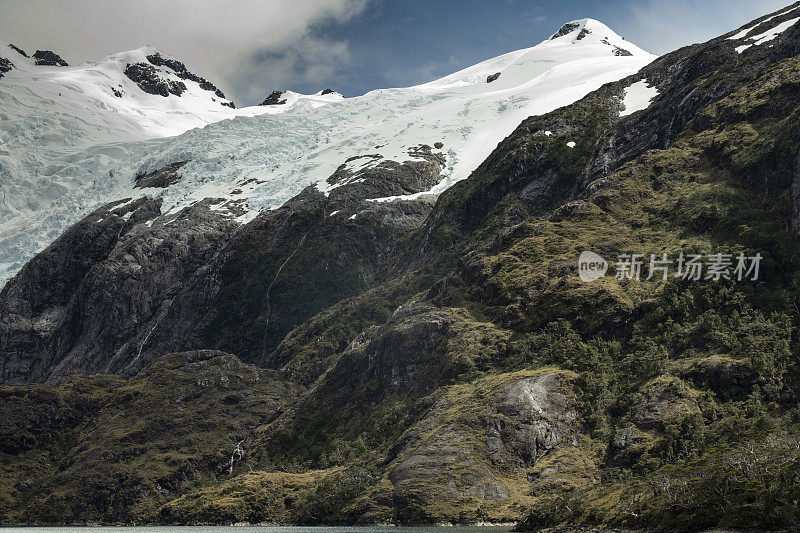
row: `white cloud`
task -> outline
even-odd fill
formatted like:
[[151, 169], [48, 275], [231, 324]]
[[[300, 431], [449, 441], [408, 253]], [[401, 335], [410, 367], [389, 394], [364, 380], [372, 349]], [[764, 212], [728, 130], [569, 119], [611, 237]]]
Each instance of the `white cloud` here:
[[[0, 39], [12, 42], [32, 52], [36, 49], [53, 49], [73, 63], [151, 44], [168, 52], [185, 62], [190, 69], [210, 79], [235, 98], [253, 100], [252, 95], [240, 93], [242, 83], [233, 84], [226, 81], [241, 73], [249, 58], [260, 50], [315, 50], [319, 53], [326, 53], [331, 65], [346, 58], [346, 43], [326, 43], [310, 36], [313, 26], [328, 22], [344, 22], [360, 14], [370, 0], [209, 0], [0, 0]], [[306, 76], [323, 75], [321, 64], [304, 66]], [[297, 54], [283, 58], [285, 62], [298, 58]], [[297, 67], [285, 63], [290, 70]]]

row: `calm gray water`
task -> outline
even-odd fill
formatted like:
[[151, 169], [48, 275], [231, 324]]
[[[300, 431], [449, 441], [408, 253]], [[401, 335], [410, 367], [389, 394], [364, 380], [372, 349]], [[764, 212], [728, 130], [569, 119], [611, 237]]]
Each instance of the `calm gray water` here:
[[511, 527], [497, 526], [459, 526], [453, 527], [443, 526], [403, 527], [381, 526], [347, 527], [322, 527], [222, 526], [160, 526], [118, 527], [110, 526], [108, 527], [12, 527], [0, 528], [1, 533], [9, 533], [18, 531], [22, 533], [98, 533], [149, 533], [503, 533], [511, 531]]

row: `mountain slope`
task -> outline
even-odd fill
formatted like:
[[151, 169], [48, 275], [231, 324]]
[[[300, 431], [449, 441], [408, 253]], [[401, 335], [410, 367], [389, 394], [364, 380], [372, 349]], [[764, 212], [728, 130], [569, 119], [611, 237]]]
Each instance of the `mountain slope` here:
[[[76, 66], [62, 66], [52, 61], [43, 63], [13, 46], [0, 43], [0, 57], [9, 64], [0, 81], [0, 190], [0, 276], [0, 283], [4, 283], [31, 255], [47, 245], [82, 214], [108, 200], [105, 193], [122, 163], [130, 153], [119, 143], [140, 141], [177, 135], [208, 124], [238, 117], [283, 113], [290, 109], [313, 107], [340, 100], [341, 95], [293, 95], [292, 101], [280, 106], [255, 106], [238, 109], [209, 81], [187, 70], [183, 63], [156, 48], [146, 47], [117, 54]], [[127, 186], [133, 175], [124, 174]]]
[[[3, 504], [5, 522], [48, 522], [56, 504], [71, 521], [221, 523], [270, 521], [308, 524], [477, 522], [523, 520], [522, 528], [575, 524], [636, 528], [791, 527], [799, 521], [798, 397], [798, 148], [800, 37], [800, 3], [718, 38], [664, 55], [630, 76], [604, 85], [574, 103], [522, 121], [469, 176], [433, 199], [424, 193], [439, 181], [447, 158], [433, 146], [413, 146], [406, 162], [364, 157], [344, 163], [325, 181], [327, 196], [314, 185], [242, 226], [217, 212], [211, 199], [166, 216], [158, 199], [111, 202], [72, 227], [5, 287], [0, 298], [0, 321], [5, 381], [62, 381], [60, 385], [3, 386], [14, 410], [0, 429], [5, 478]], [[190, 425], [190, 437], [232, 457], [229, 464], [197, 459], [196, 453], [164, 458], [147, 447], [137, 456], [117, 440], [103, 378], [61, 378], [74, 372], [120, 371], [129, 388], [156, 374], [154, 396], [186, 387], [182, 350], [219, 347], [272, 372], [270, 384], [286, 408], [221, 435]], [[618, 279], [614, 258], [623, 253], [762, 254], [761, 276], [757, 279]], [[31, 472], [49, 461], [60, 474], [85, 466], [114, 474], [125, 499], [116, 507], [102, 482], [80, 509], [67, 507], [85, 487], [65, 474], [59, 490], [31, 479]], [[84, 383], [66, 406], [99, 401], [100, 423], [52, 414], [53, 396], [63, 398], [72, 379]], [[577, 257], [586, 249], [610, 259], [609, 275], [586, 284], [577, 276]], [[99, 435], [121, 458], [106, 470], [92, 461], [85, 435]], [[215, 409], [189, 391], [178, 408], [181, 415], [227, 416], [227, 402]], [[200, 366], [196, 383], [223, 383], [230, 372]], [[242, 398], [266, 399], [271, 393], [240, 381]], [[157, 433], [169, 433], [170, 417], [146, 417]], [[139, 462], [160, 467], [133, 478], [125, 467]], [[170, 183], [174, 165], [141, 179]], [[555, 33], [580, 43], [581, 23]], [[213, 352], [248, 376], [259, 370]], [[125, 406], [138, 407], [137, 395], [123, 395]], [[180, 376], [162, 375], [177, 364]], [[403, 200], [374, 202], [392, 195]]]
[[[603, 84], [636, 71], [655, 57], [629, 44], [632, 56], [615, 56], [615, 43], [623, 40], [599, 22], [592, 22], [596, 32], [575, 42], [579, 29], [559, 38], [481, 64], [465, 72], [419, 87], [380, 90], [344, 100], [336, 93], [300, 97], [295, 93], [286, 93], [287, 104], [232, 110], [216, 104], [213, 92], [200, 91], [213, 106], [199, 118], [236, 117], [173, 138], [140, 142], [116, 142], [84, 145], [78, 150], [41, 146], [35, 134], [10, 137], [10, 149], [0, 154], [5, 194], [0, 213], [0, 265], [4, 265], [6, 279], [74, 222], [101, 204], [137, 195], [163, 195], [163, 212], [188, 206], [209, 197], [223, 198], [241, 223], [251, 220], [264, 208], [276, 208], [308, 186], [316, 183], [326, 194], [330, 187], [324, 181], [352, 156], [378, 155], [384, 159], [404, 162], [412, 146], [440, 143], [447, 160], [436, 193], [468, 175], [523, 118], [568, 104]], [[184, 179], [165, 191], [134, 190], [134, 177], [186, 159], [190, 162], [180, 170]], [[38, 124], [24, 108], [12, 107], [8, 115], [21, 114], [12, 123]], [[177, 107], [183, 97], [143, 95], [145, 102], [175, 102]], [[103, 84], [94, 90], [104, 92], [104, 106], [118, 101]], [[175, 123], [196, 121], [199, 116], [182, 110]], [[121, 56], [110, 63], [119, 71], [129, 61]], [[6, 99], [16, 99], [24, 87], [11, 88]], [[14, 69], [0, 83], [0, 89], [13, 82]], [[64, 129], [85, 127], [71, 118]], [[162, 116], [172, 124], [173, 114], [168, 106]], [[500, 78], [487, 84], [487, 76], [499, 72]], [[162, 122], [157, 114], [152, 126], [157, 129]], [[146, 50], [133, 53], [138, 61]], [[359, 165], [372, 165], [369, 159], [359, 161]], [[55, 128], [45, 121], [47, 132]], [[182, 81], [171, 74], [171, 81]]]

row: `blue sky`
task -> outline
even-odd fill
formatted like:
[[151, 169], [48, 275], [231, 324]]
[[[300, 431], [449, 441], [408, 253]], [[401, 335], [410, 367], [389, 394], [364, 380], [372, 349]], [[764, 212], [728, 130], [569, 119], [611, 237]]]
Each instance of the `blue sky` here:
[[51, 49], [63, 55], [71, 64], [151, 44], [183, 60], [191, 70], [213, 81], [240, 105], [257, 104], [274, 89], [291, 89], [309, 94], [330, 86], [348, 96], [360, 95], [372, 89], [411, 85], [431, 80], [492, 57], [541, 42], [566, 21], [587, 17], [599, 19], [625, 38], [658, 55], [694, 42], [701, 42], [735, 28], [755, 18], [789, 5], [783, 0], [474, 0], [0, 0], [0, 41], [10, 41], [28, 50]]
[[[378, 87], [405, 86], [424, 82], [509, 51], [532, 46], [550, 36], [565, 21], [587, 17], [601, 20], [625, 38], [654, 53], [663, 54], [686, 44], [705, 41], [762, 15], [789, 4], [784, 1], [762, 1], [718, 0], [692, 1], [684, 0], [655, 2], [622, 0], [602, 2], [583, 0], [566, 0], [535, 2], [524, 0], [461, 0], [457, 2], [422, 0], [385, 0], [370, 3], [362, 14], [342, 24], [324, 26], [314, 30], [324, 39], [331, 42], [347, 42], [349, 54], [347, 61], [326, 83], [348, 96], [357, 95]], [[305, 92], [320, 90], [319, 80], [305, 80], [299, 71], [293, 89]]]

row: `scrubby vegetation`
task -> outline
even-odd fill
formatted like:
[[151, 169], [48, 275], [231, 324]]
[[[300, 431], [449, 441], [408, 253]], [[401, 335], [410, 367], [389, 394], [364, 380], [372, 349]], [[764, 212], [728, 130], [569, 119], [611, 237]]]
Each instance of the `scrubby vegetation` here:
[[[372, 227], [347, 226], [344, 249], [330, 234], [307, 235], [307, 228], [327, 216], [324, 200], [259, 218], [219, 275], [218, 312], [203, 331], [203, 342], [273, 370], [262, 370], [220, 353], [198, 367], [181, 354], [169, 356], [135, 377], [77, 377], [54, 387], [3, 388], [2, 478], [0, 502], [4, 522], [157, 521], [175, 523], [281, 522], [302, 524], [519, 520], [529, 529], [562, 524], [604, 525], [635, 528], [794, 527], [800, 520], [800, 373], [797, 154], [800, 66], [793, 43], [800, 36], [791, 34], [745, 61], [723, 39], [667, 55], [644, 72], [662, 93], [649, 109], [619, 120], [621, 92], [634, 78], [604, 87], [572, 106], [526, 120], [468, 179], [441, 195], [423, 227], [401, 238], [393, 233], [391, 250], [380, 249], [381, 235]], [[619, 254], [717, 253], [763, 255], [758, 280], [616, 279], [613, 261]], [[610, 275], [589, 284], [578, 280], [575, 260], [586, 249], [612, 260]]]

